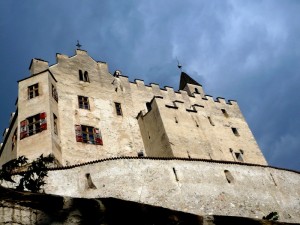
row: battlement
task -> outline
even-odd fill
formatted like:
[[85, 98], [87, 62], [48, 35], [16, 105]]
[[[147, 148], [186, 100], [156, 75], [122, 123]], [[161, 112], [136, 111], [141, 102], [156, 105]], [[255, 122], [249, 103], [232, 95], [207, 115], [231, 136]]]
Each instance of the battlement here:
[[[135, 86], [140, 90], [144, 90], [151, 91], [155, 95], [159, 95], [164, 96], [168, 95], [175, 100], [180, 99], [182, 100], [188, 98], [186, 97], [207, 100], [211, 100], [216, 102], [225, 104], [225, 103], [230, 105], [232, 100], [225, 102], [225, 99], [221, 97], [217, 97], [216, 100], [210, 99], [213, 97], [209, 95], [205, 95], [203, 89], [202, 85], [198, 83], [187, 75], [186, 73], [183, 73], [184, 78], [181, 81], [181, 87], [179, 87], [183, 89], [176, 90], [172, 87], [168, 86], [160, 87], [160, 85], [156, 83], [145, 84], [143, 79], [135, 79], [133, 82], [129, 81], [128, 76], [123, 75], [119, 75], [120, 80], [121, 79], [124, 86]], [[56, 64], [50, 66], [50, 68], [54, 67], [59, 63], [63, 63], [72, 58], [78, 56], [82, 56], [86, 57], [87, 56], [97, 63], [97, 64], [100, 69], [104, 69], [104, 71], [108, 71], [108, 66], [106, 62], [96, 61], [89, 56], [86, 50], [77, 49], [74, 55], [70, 57], [66, 55], [58, 53], [56, 55]], [[48, 62], [41, 59], [33, 59], [29, 68], [35, 72], [31, 74], [34, 74], [40, 72], [49, 68]], [[192, 84], [186, 83], [187, 82], [192, 82]], [[185, 89], [184, 85], [188, 85]], [[206, 98], [210, 96], [211, 98]], [[32, 69], [33, 67], [36, 69]], [[201, 90], [201, 92], [198, 91]]]
[[127, 82], [128, 81], [132, 86], [132, 87], [136, 86], [138, 90], [147, 90], [151, 92], [155, 95], [158, 96], [156, 95], [164, 96], [164, 97], [168, 96], [176, 101], [176, 99], [181, 99], [177, 101], [183, 101], [188, 98], [191, 98], [196, 99], [201, 102], [203, 100], [229, 105], [237, 104], [235, 100], [229, 100], [226, 102], [225, 98], [221, 97], [217, 97], [216, 99], [209, 95], [204, 95], [202, 98], [202, 95], [198, 93], [189, 94], [186, 90], [176, 90], [172, 87], [168, 86], [160, 87], [160, 85], [156, 83], [152, 83], [146, 84], [145, 85], [144, 80], [139, 79], [135, 79], [134, 82], [129, 81], [126, 79], [121, 81]]

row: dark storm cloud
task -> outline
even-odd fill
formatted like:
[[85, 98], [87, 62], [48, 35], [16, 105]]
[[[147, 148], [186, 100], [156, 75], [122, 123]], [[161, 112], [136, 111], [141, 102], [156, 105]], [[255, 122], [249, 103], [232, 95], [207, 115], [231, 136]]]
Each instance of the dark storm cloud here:
[[84, 48], [94, 59], [108, 62], [111, 72], [118, 68], [131, 79], [138, 78], [144, 79], [146, 83], [153, 82], [178, 88], [179, 72], [176, 66], [178, 57], [186, 72], [203, 84], [208, 94], [237, 100], [262, 150], [270, 164], [300, 170], [299, 156], [300, 138], [298, 113], [300, 108], [298, 89], [299, 85], [300, 31], [299, 21], [300, 1], [179, 1], [175, 0], [155, 1], [132, 0], [124, 1], [114, 1], [110, 0], [85, 2], [79, 1], [52, 1], [0, 2], [0, 46], [1, 66], [0, 71], [2, 87], [0, 92], [4, 106], [0, 113], [1, 131], [5, 127], [17, 93], [16, 81], [28, 75], [28, 68], [31, 58], [38, 57], [55, 64], [55, 53], [59, 52], [68, 55], [73, 55], [77, 38], [82, 42]]

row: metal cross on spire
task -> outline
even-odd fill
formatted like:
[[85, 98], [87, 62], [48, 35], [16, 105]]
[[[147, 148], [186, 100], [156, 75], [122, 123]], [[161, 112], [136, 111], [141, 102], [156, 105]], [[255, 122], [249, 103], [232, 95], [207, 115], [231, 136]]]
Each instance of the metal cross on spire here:
[[82, 45], [81, 46], [78, 39], [77, 41], [77, 45], [76, 45], [78, 50], [79, 48], [80, 50], [80, 48]]

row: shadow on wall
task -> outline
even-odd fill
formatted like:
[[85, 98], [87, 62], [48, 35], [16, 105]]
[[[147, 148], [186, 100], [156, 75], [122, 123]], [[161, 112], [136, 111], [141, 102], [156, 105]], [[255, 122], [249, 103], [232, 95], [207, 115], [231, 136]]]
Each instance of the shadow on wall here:
[[[111, 198], [99, 199], [69, 198], [59, 196], [43, 194], [23, 192], [18, 192], [13, 190], [0, 187], [0, 201], [2, 202], [0, 209], [8, 212], [0, 215], [0, 224], [10, 223], [25, 224], [77, 224], [85, 224], [92, 225], [96, 224], [115, 225], [120, 224], [143, 225], [223, 225], [227, 224], [236, 225], [254, 225], [265, 224], [263, 225], [290, 224], [271, 221], [238, 217], [216, 216], [212, 216], [204, 217], [191, 214], [143, 204]], [[22, 216], [14, 216], [18, 212]], [[30, 221], [25, 220], [30, 219]]]

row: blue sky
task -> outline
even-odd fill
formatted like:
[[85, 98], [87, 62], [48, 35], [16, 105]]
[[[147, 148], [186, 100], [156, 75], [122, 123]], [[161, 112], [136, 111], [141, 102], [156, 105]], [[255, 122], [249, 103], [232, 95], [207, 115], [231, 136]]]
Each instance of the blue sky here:
[[209, 0], [186, 1], [178, 0], [128, 0], [124, 1], [108, 0], [39, 1], [29, 0], [25, 1], [0, 1], [0, 52], [1, 64], [0, 68], [2, 105], [0, 112], [0, 126], [1, 132], [7, 127], [10, 114], [14, 109], [14, 104], [17, 97], [17, 81], [29, 75], [28, 67], [32, 58], [41, 58], [54, 65], [56, 53], [74, 55], [76, 41], [80, 40], [82, 46], [94, 59], [107, 62], [111, 71], [119, 69], [132, 80], [136, 78], [144, 79], [146, 83], [158, 83], [162, 86], [172, 86], [177, 90], [179, 82], [179, 72], [176, 66], [176, 56], [180, 60], [184, 71], [203, 84], [207, 94], [214, 96], [237, 100], [244, 115], [262, 151], [270, 165], [298, 170], [300, 170], [300, 96], [299, 92], [300, 76], [300, 1], [294, 0], [277, 1], [269, 0], [235, 0]]

